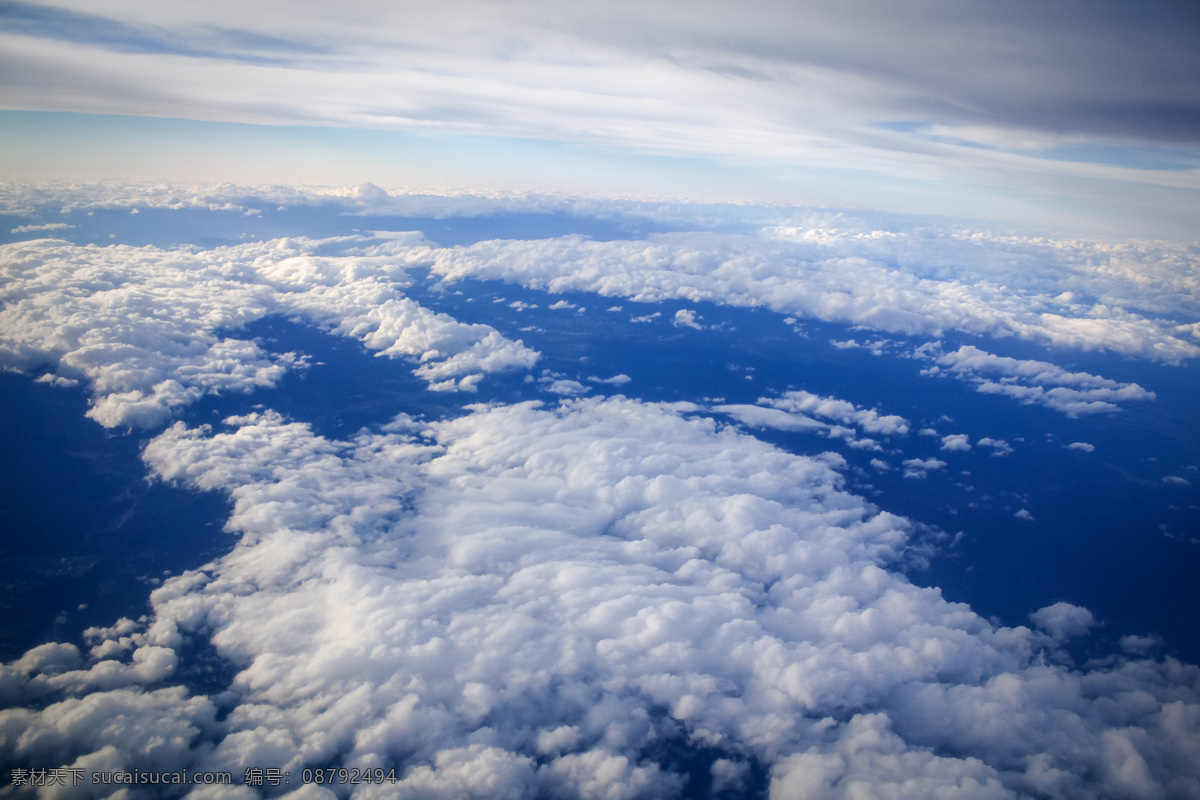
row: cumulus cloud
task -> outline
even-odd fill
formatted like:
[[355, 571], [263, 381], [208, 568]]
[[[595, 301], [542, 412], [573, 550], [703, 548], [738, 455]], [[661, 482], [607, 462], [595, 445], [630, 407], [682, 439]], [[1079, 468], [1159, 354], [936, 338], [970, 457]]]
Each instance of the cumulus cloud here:
[[988, 447], [993, 450], [992, 457], [1000, 457], [1009, 455], [1014, 451], [1012, 447], [1006, 440], [988, 437], [984, 437], [978, 440], [978, 445]]
[[675, 313], [673, 325], [677, 327], [689, 327], [698, 330], [702, 330], [703, 326], [699, 324], [695, 310], [685, 309], [680, 309]]
[[762, 398], [758, 402], [792, 413], [805, 413], [826, 419], [857, 427], [865, 432], [888, 436], [905, 436], [910, 428], [908, 421], [897, 415], [882, 415], [872, 409], [863, 409], [847, 401], [832, 397], [818, 395], [805, 391], [790, 391], [777, 398]]
[[1065, 449], [1074, 450], [1091, 453], [1095, 450], [1095, 446], [1089, 443], [1081, 442], [1074, 442], [1065, 446]]
[[1120, 411], [1119, 403], [1155, 399], [1155, 394], [1134, 383], [1121, 383], [1088, 373], [1068, 371], [1049, 362], [998, 356], [966, 344], [953, 352], [943, 354], [937, 346], [923, 346], [917, 350], [917, 356], [933, 360], [936, 366], [923, 370], [923, 374], [938, 375], [944, 370], [957, 377], [973, 384], [979, 393], [1008, 395], [1024, 404], [1040, 404], [1074, 417], [1084, 414]]
[[901, 463], [904, 469], [903, 475], [905, 478], [920, 479], [926, 478], [929, 472], [942, 469], [947, 466], [947, 463], [936, 458], [922, 459], [914, 458], [905, 460]]
[[1035, 521], [1035, 519], [1031, 512], [1024, 508], [1022, 508], [1013, 514], [1015, 518], [1027, 521]]
[[1057, 639], [1062, 640], [1082, 636], [1097, 624], [1091, 612], [1085, 608], [1065, 602], [1058, 602], [1030, 614], [1029, 618], [1035, 625]]
[[[47, 645], [2, 668], [0, 684], [35, 702], [0, 712], [0, 755], [6, 763], [112, 764], [240, 771], [255, 764], [295, 770], [313, 764], [397, 768], [400, 786], [359, 790], [364, 799], [398, 791], [429, 797], [673, 797], [686, 780], [657, 759], [664, 743], [717, 750], [710, 772], [717, 787], [741, 787], [752, 761], [766, 769], [773, 796], [855, 797], [867, 785], [902, 796], [1120, 795], [1134, 782], [1145, 792], [1186, 797], [1199, 776], [1194, 751], [1200, 727], [1200, 672], [1175, 662], [1123, 661], [1084, 672], [1046, 664], [1043, 653], [1094, 624], [1087, 610], [1062, 602], [1031, 615], [1042, 631], [998, 627], [888, 568], [903, 554], [909, 525], [844, 491], [833, 462], [790, 454], [694, 414], [696, 410], [612, 399], [475, 407], [464, 417], [428, 423], [401, 416], [385, 430], [335, 442], [269, 411], [231, 418], [214, 428], [173, 425], [146, 445], [144, 458], [160, 478], [229, 494], [237, 546], [205, 567], [168, 580], [153, 593], [150, 619], [93, 632], [89, 658], [64, 645]], [[168, 655], [195, 638], [207, 639], [237, 670], [218, 723], [214, 702], [162, 684], [172, 667]], [[123, 685], [106, 685], [102, 674], [123, 672]]]
[[317, 256], [321, 242], [286, 239], [199, 252], [127, 247], [79, 247], [56, 241], [24, 242], [0, 247], [4, 308], [0, 312], [0, 364], [13, 370], [53, 364], [58, 378], [85, 381], [92, 393], [91, 417], [105, 426], [155, 427], [166, 423], [179, 409], [206, 394], [226, 391], [245, 392], [275, 384], [286, 370], [304, 366], [304, 359], [294, 353], [268, 353], [257, 343], [230, 335], [247, 324], [272, 314], [294, 315], [356, 340], [384, 355], [408, 358], [416, 362], [414, 372], [436, 390], [472, 391], [484, 374], [514, 367], [531, 367], [538, 354], [485, 325], [468, 325], [425, 308], [403, 295], [404, 271], [394, 260], [367, 253], [337, 257]]
[[848, 401], [820, 396], [804, 391], [793, 391], [776, 398], [759, 398], [758, 404], [725, 404], [713, 406], [712, 411], [730, 415], [746, 426], [796, 432], [807, 431], [842, 439], [852, 448], [878, 451], [883, 449], [875, 439], [858, 436], [860, 431], [889, 435], [907, 435], [909, 422], [896, 415], [880, 415], [877, 411], [861, 408]]
[[600, 378], [596, 376], [587, 377], [590, 382], [601, 383], [616, 385], [622, 385], [630, 383], [633, 380], [627, 375], [621, 373], [608, 378]]
[[963, 452], [971, 450], [972, 448], [967, 434], [954, 434], [941, 437], [941, 449], [944, 451], [956, 451]]
[[[1169, 659], [1116, 658], [1084, 669], [1066, 669], [1058, 647], [1096, 624], [1087, 609], [1061, 602], [1030, 615], [1036, 629], [1000, 627], [903, 576], [910, 524], [845, 491], [841, 456], [798, 457], [716, 422], [695, 405], [587, 398], [543, 405], [470, 405], [456, 418], [428, 422], [400, 414], [391, 424], [338, 442], [267, 409], [198, 428], [175, 422], [147, 443], [142, 458], [159, 479], [228, 495], [236, 546], [206, 566], [166, 580], [151, 596], [150, 616], [88, 631], [88, 650], [51, 642], [0, 668], [0, 762], [101, 768], [244, 769], [249, 766], [396, 767], [399, 787], [360, 787], [354, 796], [660, 798], [680, 795], [687, 780], [664, 750], [705, 758], [714, 789], [737, 793], [762, 769], [774, 796], [856, 797], [869, 790], [897, 797], [1189, 797], [1200, 782], [1200, 670]], [[207, 391], [238, 391], [269, 384], [302, 361], [235, 337], [244, 324], [276, 312], [298, 317], [387, 355], [411, 358], [431, 388], [468, 388], [487, 371], [532, 364], [536, 354], [485, 326], [464, 325], [405, 298], [405, 265], [437, 263], [447, 252], [408, 234], [378, 244], [284, 240], [208, 251], [71, 247], [47, 241], [6, 247], [2, 357], [10, 367], [56, 365], [53, 380], [84, 380], [94, 393], [93, 415], [123, 423], [164, 424], [172, 411]], [[720, 412], [847, 437], [907, 435], [909, 421], [828, 396], [791, 392]], [[208, 643], [236, 676], [212, 699], [177, 685], [181, 654], [195, 643]], [[707, 261], [701, 251], [672, 262], [679, 274], [742, 281], [747, 272], [735, 259]], [[947, 465], [934, 458], [903, 461], [904, 476], [918, 478]], [[866, 314], [849, 293], [839, 314]], [[563, 376], [545, 375], [547, 385], [583, 389]]]

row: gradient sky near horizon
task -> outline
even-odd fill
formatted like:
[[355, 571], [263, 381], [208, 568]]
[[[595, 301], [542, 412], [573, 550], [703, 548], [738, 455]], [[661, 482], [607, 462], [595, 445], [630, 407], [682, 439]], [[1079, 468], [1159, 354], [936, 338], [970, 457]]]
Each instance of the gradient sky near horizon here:
[[124, 0], [0, 3], [0, 169], [12, 178], [121, 179], [343, 184], [371, 181], [392, 188], [528, 191], [830, 206], [968, 217], [1071, 235], [1193, 240], [1200, 199], [1200, 8], [1191, 3], [771, 2], [733, 3], [342, 3], [168, 4]]

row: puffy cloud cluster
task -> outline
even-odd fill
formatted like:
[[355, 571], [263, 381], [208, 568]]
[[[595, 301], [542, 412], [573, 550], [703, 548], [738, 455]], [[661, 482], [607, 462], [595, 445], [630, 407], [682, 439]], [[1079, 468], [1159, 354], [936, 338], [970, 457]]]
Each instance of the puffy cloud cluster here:
[[1120, 411], [1118, 403], [1155, 399], [1155, 394], [1134, 383], [1122, 383], [1084, 372], [1070, 372], [1049, 362], [998, 356], [967, 344], [954, 352], [944, 353], [935, 345], [919, 347], [916, 354], [934, 360], [935, 366], [924, 370], [922, 374], [939, 375], [944, 370], [975, 385], [977, 392], [1009, 396], [1025, 404], [1040, 404], [1074, 417], [1082, 414]]
[[[228, 419], [219, 430], [174, 425], [146, 445], [145, 460], [162, 479], [227, 492], [235, 504], [228, 526], [241, 534], [233, 551], [203, 568], [168, 580], [152, 594], [153, 615], [146, 624], [95, 631], [88, 661], [67, 645], [48, 645], [3, 668], [0, 686], [39, 705], [0, 712], [0, 759], [8, 763], [179, 765], [207, 769], [326, 764], [397, 769], [400, 786], [360, 787], [354, 796], [634, 798], [678, 796], [687, 779], [662, 758], [672, 746], [720, 753], [710, 768], [711, 785], [742, 793], [753, 763], [767, 771], [772, 798], [882, 795], [899, 798], [1200, 797], [1200, 670], [1171, 661], [1121, 660], [1080, 672], [1060, 665], [1059, 641], [1090, 623], [1087, 611], [1063, 603], [1034, 613], [1046, 633], [999, 627], [888, 569], [904, 551], [908, 524], [843, 491], [835, 460], [795, 456], [705, 418], [688, 405], [660, 406], [618, 398], [475, 408], [457, 419], [426, 423], [402, 416], [382, 430], [335, 442], [269, 412]], [[239, 671], [228, 691], [210, 700], [162, 683], [173, 653], [191, 638], [206, 638]], [[106, 687], [102, 672], [135, 678]]]
[[285, 239], [206, 251], [127, 247], [81, 247], [47, 239], [0, 247], [0, 301], [0, 367], [29, 370], [50, 366], [59, 379], [87, 381], [94, 399], [88, 415], [105, 426], [156, 426], [165, 423], [176, 410], [207, 393], [242, 391], [273, 385], [287, 369], [305, 364], [296, 353], [267, 353], [257, 343], [230, 335], [251, 322], [273, 314], [299, 317], [358, 340], [384, 355], [408, 357], [418, 362], [415, 372], [437, 390], [471, 390], [486, 372], [533, 365], [538, 354], [484, 325], [468, 325], [429, 310], [403, 295], [404, 267], [394, 258], [354, 251], [352, 242], [341, 241], [344, 256], [318, 256], [323, 242]]

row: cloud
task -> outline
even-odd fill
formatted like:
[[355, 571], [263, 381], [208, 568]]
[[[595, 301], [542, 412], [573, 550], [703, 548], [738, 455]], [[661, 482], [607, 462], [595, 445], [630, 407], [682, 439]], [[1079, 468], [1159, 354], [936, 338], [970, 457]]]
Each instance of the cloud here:
[[581, 383], [577, 381], [568, 379], [558, 379], [546, 382], [545, 386], [545, 390], [554, 394], [566, 396], [575, 396], [585, 394], [590, 390]]
[[[1162, 312], [1187, 316], [1194, 313], [1135, 273], [1153, 254], [1140, 252], [1135, 262], [1116, 265], [1117, 256], [1098, 247], [1005, 239], [984, 234], [972, 237], [950, 231], [862, 232], [849, 220], [847, 229], [836, 228], [834, 221], [814, 216], [801, 225], [764, 229], [758, 236], [691, 232], [653, 235], [646, 241], [593, 241], [577, 236], [531, 241], [489, 241], [435, 252], [433, 270], [450, 282], [469, 277], [507, 281], [554, 292], [580, 291], [641, 301], [682, 300], [768, 308], [783, 314], [854, 325], [900, 335], [936, 335], [951, 329], [980, 335], [1009, 336], [1081, 350], [1106, 350], [1176, 364], [1200, 354], [1194, 335], [1158, 317]], [[1187, 277], [1193, 258], [1183, 252], [1162, 255], [1169, 266], [1155, 266], [1169, 286], [1200, 303], [1200, 284]], [[1118, 295], [1131, 307], [1156, 309], [1152, 316], [1141, 315], [1124, 306], [1082, 302], [1068, 288]], [[1089, 257], [1105, 263], [1105, 269], [1079, 262]], [[1014, 282], [1013, 259], [1019, 263], [1020, 283]]]
[[[859, 438], [858, 433], [852, 425], [863, 431], [888, 435], [907, 435], [908, 422], [897, 415], [881, 415], [873, 410], [865, 410], [847, 401], [831, 397], [823, 397], [804, 391], [793, 391], [776, 398], [759, 398], [757, 405], [739, 404], [725, 404], [713, 406], [712, 411], [730, 415], [746, 426], [795, 432], [808, 431], [844, 440], [850, 448], [881, 451], [882, 447], [873, 438]], [[833, 420], [835, 424], [814, 419], [808, 414]]]
[[1009, 455], [1014, 451], [1012, 447], [1006, 440], [985, 437], [978, 440], [978, 445], [989, 447], [993, 450], [992, 457], [1000, 457]]
[[[1043, 657], [1094, 624], [1087, 610], [1062, 602], [1031, 615], [1044, 632], [998, 627], [889, 568], [903, 557], [909, 524], [846, 492], [831, 461], [792, 455], [684, 409], [620, 399], [586, 399], [558, 405], [475, 406], [465, 416], [431, 423], [400, 417], [386, 429], [335, 442], [270, 411], [234, 417], [213, 428], [175, 424], [146, 444], [144, 459], [162, 479], [229, 494], [237, 546], [205, 567], [167, 580], [153, 593], [151, 618], [92, 632], [93, 655], [85, 660], [68, 645], [47, 645], [0, 670], [0, 684], [28, 697], [30, 706], [0, 711], [0, 756], [8, 763], [118, 764], [241, 771], [248, 766], [395, 766], [403, 789], [424, 796], [677, 797], [687, 779], [658, 757], [664, 746], [716, 751], [710, 773], [725, 786], [738, 786], [754, 762], [766, 771], [774, 794], [852, 797], [860, 786], [888, 787], [897, 796], [1010, 796], [1034, 790], [1053, 795], [1123, 794], [1135, 779], [1142, 791], [1186, 796], [1196, 771], [1200, 673], [1177, 662], [1119, 661], [1075, 671]], [[237, 670], [218, 721], [214, 702], [162, 684], [170, 669], [133, 672], [135, 661], [205, 639]], [[126, 670], [133, 684], [106, 688], [102, 674]]]
[[1074, 442], [1065, 446], [1065, 449], [1074, 450], [1091, 453], [1095, 450], [1095, 446], [1089, 443], [1079, 442]]
[[615, 385], [624, 385], [629, 383], [633, 380], [627, 375], [621, 373], [608, 378], [601, 378], [594, 376], [587, 377], [587, 380], [597, 383], [603, 383]]
[[941, 446], [942, 451], [958, 451], [963, 452], [971, 450], [972, 448], [969, 442], [969, 438], [967, 434], [953, 434], [942, 437]]
[[934, 471], [942, 469], [948, 464], [936, 458], [922, 459], [913, 458], [904, 460], [901, 464], [904, 468], [903, 476], [906, 478], [923, 479], [927, 477], [929, 471]]
[[[362, 787], [354, 796], [678, 797], [689, 779], [672, 754], [683, 753], [733, 793], [761, 775], [777, 796], [855, 797], [868, 787], [896, 796], [1192, 796], [1200, 776], [1200, 670], [1173, 660], [1117, 657], [1069, 670], [1060, 646], [1095, 625], [1089, 611], [1064, 602], [1033, 613], [1035, 627], [1000, 627], [903, 575], [911, 524], [845, 490], [845, 459], [793, 455], [712, 419], [695, 404], [650, 404], [620, 397], [466, 406], [458, 417], [431, 421], [401, 415], [387, 425], [336, 441], [266, 408], [203, 427], [174, 422], [145, 443], [142, 458], [157, 479], [228, 496], [233, 549], [200, 568], [169, 578], [151, 594], [149, 616], [87, 632], [88, 652], [66, 643], [45, 644], [0, 668], [0, 762], [101, 768], [292, 769], [316, 765], [396, 767], [401, 787]], [[204, 251], [25, 243], [2, 250], [7, 304], [0, 322], [5, 363], [28, 369], [47, 363], [90, 384], [100, 416], [159, 421], [206, 390], [253, 390], [304, 362], [235, 337], [242, 325], [271, 313], [287, 313], [390, 356], [409, 358], [432, 388], [465, 388], [492, 370], [532, 365], [536, 353], [494, 331], [435, 314], [405, 296], [406, 266], [434, 263], [446, 253], [411, 234], [385, 240], [283, 240]], [[908, 420], [801, 390], [726, 412], [815, 427], [856, 443], [858, 433], [906, 436]], [[209, 646], [236, 676], [210, 699], [181, 687], [180, 659], [196, 645]], [[745, 275], [739, 263], [691, 255], [674, 264], [682, 275]], [[914, 479], [947, 465], [939, 459], [908, 459], [901, 466]]]
[[12, 228], [10, 232], [16, 234], [23, 233], [52, 231], [70, 229], [77, 226], [65, 223], [45, 223], [43, 224], [31, 224], [23, 225]]
[[980, 393], [1007, 395], [1025, 404], [1040, 404], [1074, 417], [1084, 414], [1120, 411], [1118, 403], [1155, 399], [1155, 394], [1134, 383], [1121, 383], [1088, 373], [1070, 372], [1049, 362], [997, 356], [970, 345], [966, 345], [951, 353], [942, 353], [938, 347], [918, 347], [917, 356], [931, 359], [937, 366], [924, 370], [922, 374], [939, 375], [944, 367], [950, 374], [973, 384]]
[[751, 427], [766, 428], [796, 432], [808, 431], [812, 432], [829, 430], [828, 425], [801, 414], [789, 412], [774, 408], [767, 408], [760, 405], [740, 404], [715, 405], [712, 410], [721, 413], [730, 415], [742, 423]]
[[857, 427], [866, 432], [889, 436], [903, 436], [907, 434], [910, 426], [907, 420], [897, 415], [882, 415], [871, 409], [863, 409], [847, 401], [831, 397], [821, 396], [803, 390], [787, 392], [777, 398], [761, 398], [758, 402], [793, 413], [805, 413]]
[[[1133, 196], [1144, 216], [1194, 187], [1178, 172], [1193, 166], [1198, 133], [1187, 88], [1196, 68], [1194, 17], [1168, 3], [1143, 11], [1134, 37], [1121, 10], [1082, 4], [962, 17], [944, 0], [899, 14], [884, 4], [854, 11], [823, 1], [802, 12], [762, 0], [743, 10], [719, 4], [696, 16], [683, 4], [562, 7], [544, 3], [508, 8], [473, 2], [459, 14], [430, 8], [416, 16], [365, 4], [336, 15], [314, 6], [303, 13], [274, 1], [252, 14], [233, 14], [224, 3], [206, 11], [131, 11], [115, 3], [93, 4], [85, 12], [10, 2], [1, 20], [14, 78], [9, 90], [14, 108], [215, 120], [262, 125], [464, 133], [620, 148], [639, 153], [715, 157], [790, 168], [870, 169], [867, 193], [923, 176], [925, 188], [971, 173], [975, 192], [943, 188], [942, 212], [991, 188], [987, 209], [999, 207], [1033, 222], [1068, 198]], [[1053, 201], [1019, 213], [994, 195], [1016, 190]]]
[[1022, 508], [1014, 513], [1014, 517], [1026, 521], [1034, 521], [1035, 519], [1031, 512], [1024, 508]]
[[[4, 184], [0, 185], [0, 207], [27, 213], [50, 204], [64, 208], [197, 208], [243, 212], [255, 204], [335, 206], [347, 213], [434, 217], [532, 211], [558, 213], [626, 215], [690, 229], [679, 233], [651, 235], [646, 241], [593, 241], [577, 236], [535, 240], [485, 241], [468, 247], [438, 248], [410, 234], [394, 234], [375, 254], [429, 265], [449, 282], [470, 276], [503, 280], [553, 292], [575, 290], [650, 301], [669, 299], [768, 308], [786, 315], [846, 323], [893, 334], [938, 336], [945, 330], [1029, 340], [1067, 348], [1110, 351], [1168, 363], [1180, 363], [1200, 355], [1200, 333], [1193, 309], [1200, 305], [1200, 281], [1195, 276], [1195, 255], [1186, 247], [1160, 243], [1111, 244], [1010, 236], [925, 223], [919, 227], [896, 216], [793, 210], [752, 206], [720, 207], [721, 215], [742, 222], [756, 234], [710, 233], [714, 206], [521, 195], [434, 195], [381, 189], [211, 186], [189, 187], [125, 184]], [[862, 345], [881, 349], [888, 342], [880, 340]]]
[[1064, 640], [1084, 635], [1097, 624], [1091, 612], [1082, 607], [1060, 601], [1030, 614], [1029, 618], [1039, 628], [1047, 632], [1058, 640]]
[[1192, 486], [1191, 482], [1184, 478], [1179, 476], [1165, 476], [1161, 479], [1164, 483], [1181, 486]]
[[59, 378], [86, 382], [93, 396], [89, 416], [106, 426], [157, 427], [206, 393], [243, 392], [274, 385], [288, 369], [304, 368], [306, 361], [296, 353], [268, 353], [257, 343], [230, 335], [249, 323], [273, 314], [297, 315], [391, 357], [404, 357], [416, 362], [414, 372], [436, 390], [472, 391], [485, 373], [534, 365], [538, 354], [485, 325], [468, 325], [429, 310], [403, 295], [404, 272], [369, 254], [328, 257], [315, 255], [323, 243], [303, 240], [277, 240], [203, 252], [120, 246], [96, 248], [45, 240], [3, 246], [0, 257], [6, 276], [6, 305], [0, 313], [0, 364], [16, 370], [52, 363]]
[[694, 310], [686, 309], [680, 309], [675, 314], [673, 322], [674, 326], [679, 327], [689, 327], [701, 331], [704, 327], [697, 322], [697, 316]]

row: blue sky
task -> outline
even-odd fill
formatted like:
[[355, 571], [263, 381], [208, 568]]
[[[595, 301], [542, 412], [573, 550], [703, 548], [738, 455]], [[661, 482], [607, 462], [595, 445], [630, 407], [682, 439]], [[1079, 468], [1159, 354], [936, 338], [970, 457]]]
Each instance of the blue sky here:
[[86, 2], [0, 3], [0, 135], [5, 143], [0, 168], [8, 176], [336, 184], [372, 181], [390, 188], [525, 191], [816, 205], [964, 216], [1085, 236], [1194, 239], [1200, 200], [1200, 57], [1196, 52], [1200, 13], [1185, 3], [883, 3], [455, 3], [437, 7], [371, 2], [323, 4], [219, 2], [198, 6], [113, 0]]

